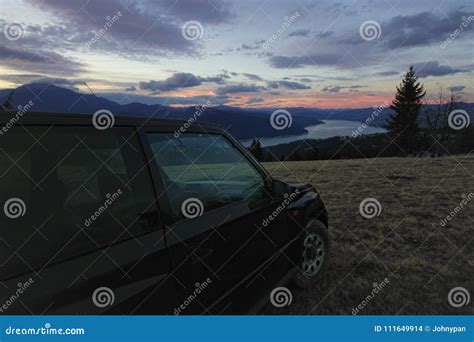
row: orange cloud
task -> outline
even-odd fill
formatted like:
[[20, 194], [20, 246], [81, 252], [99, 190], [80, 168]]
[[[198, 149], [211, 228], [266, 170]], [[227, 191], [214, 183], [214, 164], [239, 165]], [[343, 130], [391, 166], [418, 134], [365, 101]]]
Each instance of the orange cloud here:
[[357, 93], [352, 93], [324, 94], [319, 93], [315, 93], [305, 96], [271, 96], [267, 95], [257, 96], [263, 98], [264, 101], [248, 105], [248, 100], [256, 96], [244, 95], [233, 96], [227, 104], [231, 106], [250, 107], [254, 108], [271, 107], [292, 107], [323, 108], [357, 108], [379, 106], [386, 102], [390, 103], [393, 99], [393, 95], [383, 93], [370, 95], [361, 93]]

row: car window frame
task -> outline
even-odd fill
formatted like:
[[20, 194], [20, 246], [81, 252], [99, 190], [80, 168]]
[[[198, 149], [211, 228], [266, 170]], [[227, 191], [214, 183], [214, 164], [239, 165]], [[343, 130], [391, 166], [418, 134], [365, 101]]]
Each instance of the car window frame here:
[[[232, 207], [241, 207], [243, 203], [249, 202], [246, 199], [238, 201], [204, 212], [200, 217], [188, 219], [177, 219], [172, 215], [171, 202], [168, 197], [164, 183], [162, 180], [165, 177], [164, 173], [154, 159], [154, 154], [151, 145], [148, 141], [147, 135], [151, 133], [161, 133], [174, 134], [177, 130], [173, 131], [168, 127], [164, 127], [152, 124], [144, 125], [138, 128], [138, 134], [142, 143], [150, 170], [153, 181], [156, 187], [158, 206], [164, 210], [160, 213], [164, 224], [170, 226], [214, 215], [219, 211], [224, 210], [232, 210]], [[231, 135], [217, 127], [205, 127], [196, 123], [180, 134], [192, 133], [212, 135], [220, 135], [229, 142], [232, 146], [238, 150], [250, 165], [262, 178], [263, 183], [266, 185], [273, 179], [270, 175], [242, 145], [234, 138]], [[267, 191], [271, 191], [270, 200], [264, 205], [266, 206], [276, 201], [270, 187]], [[249, 213], [263, 209], [261, 207], [249, 209]]]

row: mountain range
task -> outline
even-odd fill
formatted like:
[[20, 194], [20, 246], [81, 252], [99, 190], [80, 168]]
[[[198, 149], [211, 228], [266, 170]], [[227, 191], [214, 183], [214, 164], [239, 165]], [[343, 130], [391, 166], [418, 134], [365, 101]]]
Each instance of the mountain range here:
[[[222, 105], [203, 108], [199, 111], [200, 115], [195, 115], [199, 110], [195, 107], [171, 107], [158, 104], [153, 105], [134, 102], [126, 104], [120, 104], [103, 97], [99, 97], [88, 93], [84, 93], [50, 84], [40, 83], [32, 83], [13, 89], [6, 89], [0, 90], [0, 100], [2, 104], [14, 89], [13, 102], [14, 108], [25, 105], [31, 100], [34, 104], [29, 111], [34, 112], [79, 113], [91, 114], [100, 109], [108, 109], [115, 115], [149, 116], [160, 118], [186, 120], [195, 116], [199, 122], [208, 122], [216, 124], [227, 130], [238, 139], [247, 139], [255, 137], [271, 137], [306, 133], [305, 126], [323, 124], [322, 120], [343, 120], [363, 122], [377, 109], [371, 108], [347, 109], [329, 109], [294, 107], [284, 109], [291, 113], [292, 125], [282, 130], [275, 129], [270, 123], [271, 114], [279, 108], [254, 109], [226, 106]], [[388, 108], [381, 108], [370, 125], [383, 126], [392, 111]], [[468, 103], [460, 103], [461, 108], [473, 114], [474, 104]]]

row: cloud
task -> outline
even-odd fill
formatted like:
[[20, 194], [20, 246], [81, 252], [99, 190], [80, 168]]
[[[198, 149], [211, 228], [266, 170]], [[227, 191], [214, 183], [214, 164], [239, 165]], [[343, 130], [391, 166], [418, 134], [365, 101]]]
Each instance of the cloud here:
[[280, 55], [272, 56], [269, 61], [271, 66], [275, 68], [301, 68], [305, 66], [318, 65], [336, 65], [341, 58], [341, 55], [335, 54], [314, 54], [312, 55], [292, 56], [294, 57]]
[[32, 81], [31, 83], [47, 83], [64, 86], [64, 85], [69, 86], [73, 86], [81, 84], [85, 84], [85, 81], [81, 80], [75, 80], [62, 78], [52, 77], [41, 77]]
[[345, 89], [349, 89], [350, 92], [358, 92], [358, 89], [368, 87], [364, 85], [359, 85], [343, 86], [335, 85], [333, 86], [326, 86], [320, 91], [327, 93], [338, 93], [342, 90]]
[[219, 84], [223, 84], [225, 81], [225, 79], [231, 77], [226, 74], [216, 75], [218, 76], [204, 77], [196, 76], [191, 73], [176, 73], [166, 79], [161, 81], [151, 80], [147, 82], [142, 81], [138, 83], [139, 89], [144, 90], [148, 90], [156, 93], [159, 92], [173, 91], [182, 88], [186, 88], [198, 86], [202, 84], [202, 83], [211, 82]]
[[[323, 41], [306, 51], [304, 55], [289, 56], [283, 54], [271, 56], [268, 61], [273, 68], [301, 68], [309, 66], [326, 66], [338, 68], [358, 68], [376, 65], [386, 62], [387, 55], [392, 49], [423, 46], [431, 44], [440, 44], [457, 30], [460, 31], [460, 26], [464, 18], [468, 18], [470, 13], [466, 10], [450, 11], [444, 17], [433, 12], [423, 12], [407, 15], [398, 15], [389, 19], [381, 24], [381, 37], [369, 43], [362, 38], [357, 30], [339, 32], [337, 36], [332, 37], [330, 42]], [[472, 36], [473, 30], [467, 27], [458, 34], [456, 40]], [[404, 53], [410, 49], [404, 49]]]
[[138, 89], [134, 86], [132, 85], [128, 87], [123, 91], [129, 92], [133, 92], [137, 90]]
[[264, 101], [264, 99], [260, 97], [251, 97], [253, 98], [249, 98], [247, 102], [248, 105], [259, 103], [265, 102]]
[[271, 81], [269, 82], [268, 83], [268, 87], [274, 89], [279, 88], [283, 88], [295, 90], [300, 89], [311, 89], [311, 87], [306, 85], [302, 83], [290, 81]]
[[83, 85], [87, 83], [83, 80], [73, 79], [68, 79], [57, 77], [41, 77], [36, 79], [31, 82], [33, 84], [38, 83], [43, 84], [54, 85], [58, 86], [79, 92], [79, 88], [75, 87], [78, 85]]
[[213, 105], [226, 104], [230, 99], [224, 95], [219, 96], [211, 95], [187, 96], [188, 97], [172, 96], [158, 96], [144, 95], [127, 92], [128, 93], [119, 92], [117, 93], [98, 93], [97, 95], [119, 103], [123, 105], [134, 102], [138, 102], [150, 105], [156, 104], [167, 105], [202, 105], [210, 103]]
[[179, 53], [192, 54], [197, 44], [187, 40], [182, 36], [180, 23], [166, 16], [161, 16], [158, 21], [156, 15], [152, 15], [146, 3], [134, 2], [127, 4], [126, 9], [120, 0], [93, 1], [26, 0], [35, 7], [53, 14], [59, 24], [49, 28], [49, 34], [64, 38], [60, 28], [64, 26], [69, 27], [70, 34], [85, 43], [104, 27], [107, 22], [106, 18], [111, 18], [120, 13], [119, 17], [93, 45], [94, 49], [101, 49], [135, 53], [140, 49], [148, 49], [169, 50]]
[[226, 79], [229, 79], [230, 77], [228, 73], [225, 73], [214, 76], [206, 77], [198, 77], [199, 80], [204, 83], [207, 82], [211, 82], [219, 84], [221, 84], [225, 83]]
[[260, 92], [266, 88], [258, 86], [256, 85], [250, 84], [240, 84], [232, 85], [228, 85], [223, 87], [217, 88], [216, 93], [216, 94], [221, 95], [235, 93], [257, 92]]
[[338, 93], [345, 87], [339, 86], [327, 86], [322, 89], [322, 92], [331, 93]]
[[338, 81], [352, 81], [356, 78], [351, 77], [339, 76], [325, 76], [323, 77], [315, 75], [309, 75], [305, 74], [307, 75], [295, 75], [295, 77], [302, 77], [308, 79], [308, 77], [311, 77], [317, 79], [318, 82], [323, 81], [331, 80]]
[[[59, 77], [49, 77], [44, 75], [38, 74], [10, 74], [8, 75], [0, 75], [0, 80], [4, 80], [13, 83], [17, 85], [42, 85], [47, 86], [54, 85], [59, 87], [68, 89], [72, 90], [76, 92], [82, 92], [76, 85], [84, 85], [86, 80], [80, 79], [67, 79]], [[37, 88], [35, 89], [43, 89], [44, 87]]]
[[[381, 23], [382, 31], [380, 38], [369, 43], [360, 37], [358, 29], [338, 32], [337, 36], [332, 32], [326, 32], [320, 33], [320, 38], [331, 36], [330, 42], [324, 40], [305, 51], [305, 55], [294, 55], [278, 54], [271, 56], [268, 60], [271, 67], [282, 69], [301, 68], [312, 66], [326, 66], [340, 69], [349, 68], [353, 69], [377, 65], [386, 62], [388, 52], [398, 47], [409, 47], [422, 46], [434, 43], [438, 45], [449, 36], [458, 30], [463, 19], [469, 17], [468, 10], [449, 11], [444, 17], [433, 12], [424, 12], [406, 15], [398, 15]], [[468, 28], [464, 28], [457, 38], [469, 37], [474, 31]], [[394, 76], [394, 74], [388, 74], [379, 76]], [[405, 48], [404, 52], [409, 50]]]
[[358, 78], [350, 77], [338, 76], [330, 77], [326, 76], [324, 77], [320, 77], [319, 79], [323, 81], [326, 80], [343, 81], [352, 81]]
[[[379, 39], [372, 41], [370, 45], [360, 36], [359, 32], [349, 32], [339, 35], [337, 42], [339, 44], [354, 46], [361, 45], [375, 53], [382, 53], [386, 54], [387, 49], [393, 50], [398, 48], [402, 48], [424, 46], [434, 43], [438, 45], [457, 30], [459, 31], [464, 18], [468, 17], [473, 14], [467, 11], [457, 10], [437, 15], [435, 11], [431, 12], [426, 11], [413, 14], [403, 15], [398, 15], [380, 24], [381, 28], [381, 34]], [[471, 33], [466, 27], [456, 38], [459, 39]]]
[[441, 76], [448, 75], [465, 72], [466, 70], [445, 65], [440, 65], [438, 61], [427, 61], [429, 62], [417, 63], [413, 65], [418, 76], [422, 78], [430, 76]]
[[316, 33], [316, 38], [322, 39], [327, 38], [335, 34], [334, 33], [333, 31], [323, 31], [321, 32], [317, 34]]
[[226, 1], [212, 0], [150, 0], [145, 2], [146, 6], [145, 7], [150, 10], [156, 9], [157, 15], [162, 15], [165, 11], [166, 15], [170, 15], [179, 19], [182, 21], [196, 20], [204, 24], [217, 24], [225, 22], [232, 18], [233, 14], [230, 2]]
[[10, 74], [6, 75], [0, 75], [0, 79], [6, 81], [16, 84], [20, 84], [20, 85], [33, 82], [33, 81], [38, 79], [39, 78], [44, 77], [44, 75], [38, 74]]
[[288, 37], [307, 37], [310, 32], [310, 30], [306, 29], [298, 29], [300, 30], [296, 30], [288, 34]]
[[257, 81], [261, 81], [264, 79], [259, 76], [259, 75], [248, 73], [243, 73], [243, 75], [252, 80]]
[[395, 71], [381, 71], [383, 72], [378, 72], [374, 75], [379, 76], [385, 77], [388, 76], [392, 76], [399, 75], [402, 73]]
[[58, 53], [51, 51], [38, 51], [34, 52], [26, 50], [0, 46], [0, 60], [3, 65], [16, 70], [58, 75], [73, 76], [85, 71], [86, 65], [70, 58], [65, 57]]
[[454, 86], [448, 87], [448, 89], [454, 92], [463, 92], [463, 91], [465, 88], [465, 86], [461, 85], [457, 86]]
[[[426, 45], [432, 43], [440, 43], [457, 29], [459, 29], [463, 17], [469, 17], [472, 13], [465, 11], [452, 11], [445, 15], [437, 15], [433, 12], [422, 12], [410, 15], [399, 15], [392, 18], [387, 22], [382, 25], [382, 33], [383, 39], [387, 44], [390, 49], [395, 49], [400, 47], [417, 46]], [[468, 35], [468, 30], [465, 30], [464, 35]], [[458, 38], [462, 38], [462, 33]]]
[[139, 81], [139, 88], [143, 90], [157, 91], [164, 92], [169, 91], [176, 90], [180, 88], [184, 88], [197, 86], [202, 84], [201, 80], [193, 74], [189, 73], [175, 73], [174, 75], [162, 81], [158, 81], [152, 80], [148, 82]]
[[[93, 38], [95, 34], [90, 30], [86, 31], [82, 30], [77, 30], [68, 25], [54, 25], [49, 24], [39, 25], [24, 24], [22, 25], [25, 35], [20, 39], [14, 42], [8, 41], [4, 35], [0, 35], [0, 42], [4, 45], [17, 48], [27, 49], [31, 51], [43, 50], [47, 51], [61, 49], [76, 49], [80, 46], [85, 46], [86, 42]], [[0, 19], [0, 29], [2, 32], [6, 29], [7, 21]]]
[[255, 50], [260, 48], [260, 47], [255, 45], [253, 46], [246, 44], [242, 44], [241, 48], [237, 49], [239, 51], [240, 49], [245, 50]]

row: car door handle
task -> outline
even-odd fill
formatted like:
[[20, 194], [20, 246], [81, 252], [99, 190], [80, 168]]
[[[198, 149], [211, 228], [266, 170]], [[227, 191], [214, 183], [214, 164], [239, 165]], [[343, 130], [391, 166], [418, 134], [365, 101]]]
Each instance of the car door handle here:
[[200, 260], [204, 260], [208, 258], [213, 254], [214, 250], [209, 248], [204, 248], [206, 249], [199, 250], [194, 253], [192, 263], [194, 264], [200, 261]]

